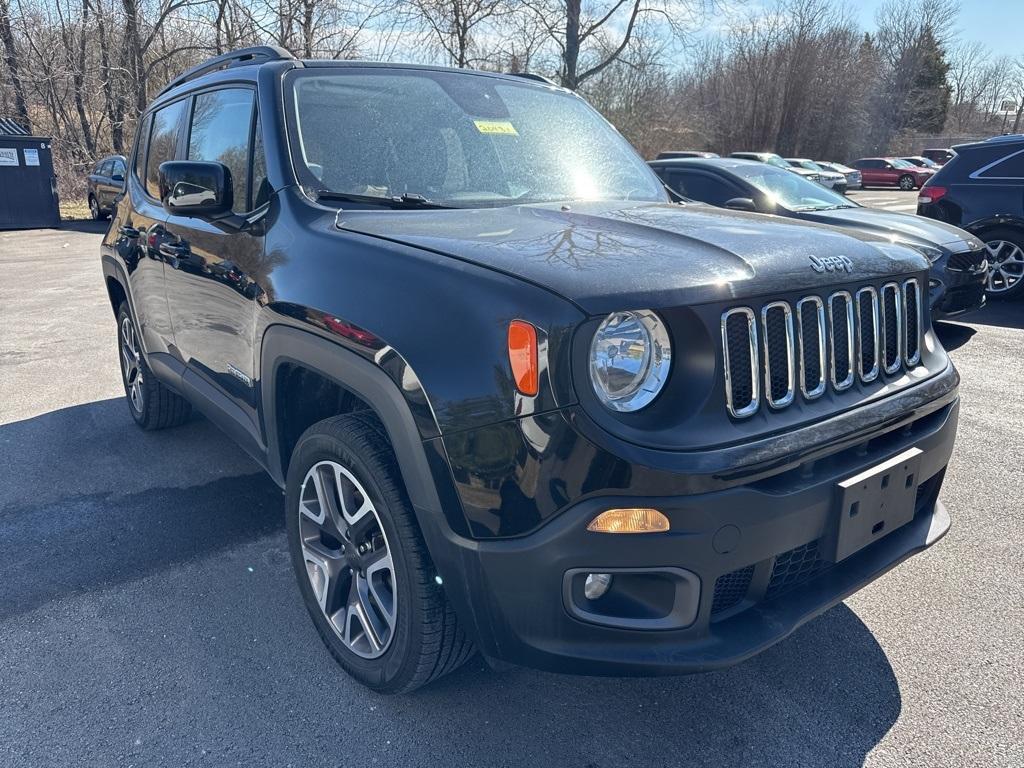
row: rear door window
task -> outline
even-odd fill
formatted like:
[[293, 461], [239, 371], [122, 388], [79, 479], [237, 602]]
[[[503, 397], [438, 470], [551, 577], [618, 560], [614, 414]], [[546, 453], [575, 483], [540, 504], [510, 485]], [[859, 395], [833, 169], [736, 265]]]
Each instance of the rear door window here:
[[147, 157], [145, 186], [148, 194], [155, 198], [159, 198], [159, 165], [175, 158], [181, 120], [186, 108], [187, 98], [166, 106], [154, 113]]
[[1008, 154], [1004, 154], [998, 159], [985, 165], [971, 175], [975, 178], [1003, 180], [1013, 180], [1024, 181], [1024, 149], [1019, 149]]
[[229, 88], [199, 94], [195, 97], [188, 146], [188, 160], [220, 162], [230, 170], [233, 192], [233, 209], [237, 214], [249, 210], [249, 194], [250, 142], [255, 94], [250, 88]]
[[147, 115], [138, 128], [138, 137], [136, 145], [136, 149], [133, 162], [134, 174], [139, 183], [145, 184], [145, 157], [151, 123], [151, 118]]

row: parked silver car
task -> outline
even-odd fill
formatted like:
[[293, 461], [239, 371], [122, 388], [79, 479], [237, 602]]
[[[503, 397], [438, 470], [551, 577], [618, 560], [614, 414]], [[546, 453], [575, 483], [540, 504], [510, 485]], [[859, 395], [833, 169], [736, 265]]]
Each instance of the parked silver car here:
[[840, 163], [828, 161], [815, 161], [818, 165], [827, 170], [843, 174], [847, 181], [847, 189], [861, 189], [862, 185], [862, 176], [860, 171]]
[[811, 160], [806, 158], [786, 158], [786, 160], [793, 168], [799, 168], [819, 174], [820, 178], [819, 183], [828, 188], [840, 193], [845, 193], [847, 186], [845, 175], [837, 172], [828, 170]]
[[736, 159], [752, 160], [788, 170], [809, 180], [814, 182], [821, 183], [822, 177], [820, 172], [793, 165], [777, 154], [766, 152], [732, 152], [729, 157]]

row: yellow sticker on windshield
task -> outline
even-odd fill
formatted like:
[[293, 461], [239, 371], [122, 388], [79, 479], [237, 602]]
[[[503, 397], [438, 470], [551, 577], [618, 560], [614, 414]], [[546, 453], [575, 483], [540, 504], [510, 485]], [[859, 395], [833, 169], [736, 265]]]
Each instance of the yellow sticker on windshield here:
[[485, 134], [511, 135], [516, 136], [519, 135], [511, 122], [505, 121], [473, 120], [474, 123], [480, 133]]

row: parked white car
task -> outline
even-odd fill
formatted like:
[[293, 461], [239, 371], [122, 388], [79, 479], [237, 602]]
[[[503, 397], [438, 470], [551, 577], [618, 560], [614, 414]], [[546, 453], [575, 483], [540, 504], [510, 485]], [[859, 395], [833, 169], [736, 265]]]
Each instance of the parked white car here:
[[844, 174], [828, 170], [811, 160], [804, 158], [786, 158], [786, 160], [793, 168], [799, 168], [819, 174], [820, 178], [819, 183], [828, 188], [840, 193], [845, 193], [847, 186], [846, 178]]
[[856, 189], [861, 189], [862, 185], [862, 176], [860, 171], [840, 163], [828, 161], [815, 161], [818, 165], [826, 170], [843, 174], [847, 182], [847, 190]]

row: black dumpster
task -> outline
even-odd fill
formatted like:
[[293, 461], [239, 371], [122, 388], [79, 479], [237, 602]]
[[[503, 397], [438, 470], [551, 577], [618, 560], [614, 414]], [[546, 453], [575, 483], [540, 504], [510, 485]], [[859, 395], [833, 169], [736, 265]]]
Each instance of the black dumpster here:
[[60, 221], [56, 181], [53, 170], [50, 138], [32, 136], [23, 128], [12, 120], [0, 118], [0, 229], [23, 229], [58, 226]]

